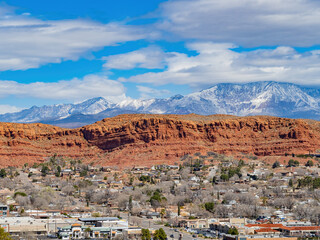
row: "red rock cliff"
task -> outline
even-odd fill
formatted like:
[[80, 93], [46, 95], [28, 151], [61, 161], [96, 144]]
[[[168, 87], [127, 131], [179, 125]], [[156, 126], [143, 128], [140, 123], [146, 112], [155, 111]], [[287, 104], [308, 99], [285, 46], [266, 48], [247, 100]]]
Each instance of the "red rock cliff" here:
[[179, 159], [181, 155], [211, 151], [228, 154], [251, 153], [261, 156], [274, 155], [282, 155], [286, 153], [305, 153], [320, 149], [320, 122], [308, 120], [297, 120], [263, 116], [255, 117], [241, 117], [218, 115], [209, 116], [187, 115], [122, 115], [112, 118], [103, 120], [94, 124], [77, 129], [66, 129], [40, 124], [24, 124], [0, 123], [0, 162], [1, 166], [10, 165], [21, 165], [26, 162], [42, 161], [55, 153], [62, 156], [74, 158], [80, 158], [86, 161], [92, 161], [101, 165], [117, 165], [121, 166], [144, 165], [149, 165], [167, 162], [171, 163]]

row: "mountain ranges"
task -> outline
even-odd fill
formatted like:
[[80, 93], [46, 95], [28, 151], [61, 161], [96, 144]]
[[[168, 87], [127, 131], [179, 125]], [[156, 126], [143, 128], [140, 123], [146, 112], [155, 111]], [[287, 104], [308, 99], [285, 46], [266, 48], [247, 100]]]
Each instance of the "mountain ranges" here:
[[145, 100], [135, 99], [128, 99], [117, 103], [113, 103], [101, 97], [90, 99], [81, 103], [75, 104], [63, 104], [48, 106], [36, 106], [14, 113], [8, 113], [0, 115], [0, 122], [31, 123], [42, 123], [54, 125], [62, 127], [73, 128], [84, 126], [106, 118], [113, 117], [122, 114], [195, 114], [204, 115], [223, 114], [241, 116], [265, 115], [290, 118], [298, 118], [320, 120], [320, 90], [315, 88], [307, 88], [290, 83], [268, 82], [255, 82], [244, 84], [234, 84], [230, 83], [222, 84], [218, 84], [208, 89], [190, 94], [185, 96], [179, 95], [164, 99], [149, 99]]

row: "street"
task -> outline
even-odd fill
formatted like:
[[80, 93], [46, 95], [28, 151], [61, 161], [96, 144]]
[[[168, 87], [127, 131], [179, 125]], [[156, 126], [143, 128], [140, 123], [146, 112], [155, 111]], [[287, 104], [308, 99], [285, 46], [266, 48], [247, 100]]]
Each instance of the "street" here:
[[[151, 228], [156, 230], [160, 228], [164, 228], [163, 229], [166, 233], [169, 240], [174, 239], [179, 239], [179, 237], [180, 231], [176, 232], [175, 229], [163, 226], [164, 225], [159, 225], [154, 223], [154, 220], [151, 219], [139, 218], [141, 220], [141, 224], [140, 227], [143, 228]], [[196, 239], [198, 238], [193, 238], [191, 234], [183, 232], [183, 235], [182, 239], [185, 240], [191, 240]], [[120, 216], [124, 219], [128, 220], [128, 214], [126, 213], [121, 213]], [[172, 234], [174, 237], [175, 238], [171, 238]]]

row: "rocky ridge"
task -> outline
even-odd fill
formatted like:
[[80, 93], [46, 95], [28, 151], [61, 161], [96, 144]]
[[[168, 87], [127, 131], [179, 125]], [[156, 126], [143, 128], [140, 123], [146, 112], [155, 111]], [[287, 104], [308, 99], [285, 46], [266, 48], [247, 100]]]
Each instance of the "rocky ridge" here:
[[30, 124], [0, 123], [0, 166], [17, 166], [27, 163], [40, 162], [56, 153], [56, 155], [78, 159], [104, 166], [111, 166], [116, 165], [123, 167], [137, 165], [148, 165], [177, 162], [181, 156], [198, 152], [205, 153], [209, 151], [227, 154], [249, 153], [261, 156], [283, 155], [287, 153], [304, 153], [313, 152], [320, 148], [320, 122], [311, 120], [298, 120], [283, 118], [263, 116], [247, 117], [240, 117], [225, 115], [202, 116], [193, 114], [185, 115], [174, 115], [128, 114], [106, 119], [78, 129], [67, 129], [41, 124]]

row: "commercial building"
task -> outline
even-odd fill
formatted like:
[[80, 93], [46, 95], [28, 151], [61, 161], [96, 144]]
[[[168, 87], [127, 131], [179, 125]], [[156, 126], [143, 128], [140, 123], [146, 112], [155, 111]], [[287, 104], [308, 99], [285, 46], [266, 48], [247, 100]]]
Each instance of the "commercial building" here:
[[93, 239], [102, 238], [113, 238], [119, 235], [123, 235], [124, 231], [128, 230], [128, 222], [115, 217], [99, 217], [95, 218], [79, 218], [79, 222], [65, 227], [59, 228], [58, 235], [63, 239], [78, 239], [89, 238]]

